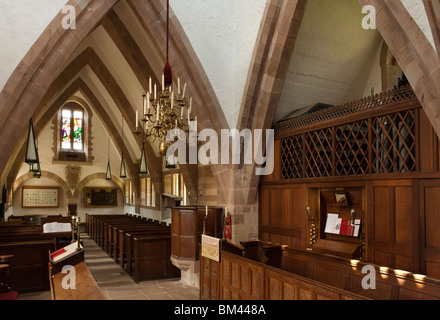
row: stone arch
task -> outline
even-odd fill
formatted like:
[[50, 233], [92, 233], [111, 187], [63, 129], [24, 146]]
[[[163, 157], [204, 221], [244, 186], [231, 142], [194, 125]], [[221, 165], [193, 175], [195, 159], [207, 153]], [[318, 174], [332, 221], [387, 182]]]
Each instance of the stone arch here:
[[[72, 196], [72, 198], [77, 200], [80, 194], [80, 193], [89, 182], [96, 180], [105, 180], [106, 178], [106, 174], [104, 173], [96, 173], [88, 176], [83, 179], [82, 181], [78, 183]], [[113, 175], [112, 176], [112, 180], [111, 180], [118, 188], [122, 193], [124, 195], [125, 186], [123, 180]]]
[[393, 55], [389, 49], [388, 45], [383, 41], [381, 52], [380, 62], [382, 77], [382, 91], [384, 91], [392, 89], [395, 79], [399, 78], [399, 73], [401, 70], [398, 64], [396, 59]]
[[[62, 188], [66, 195], [69, 202], [73, 197], [72, 193], [67, 183], [62, 178], [55, 174], [54, 173], [43, 170], [41, 172], [43, 177], [47, 178], [54, 181]], [[12, 186], [11, 190], [13, 195], [17, 190], [20, 187], [29, 180], [34, 179], [34, 177], [33, 173], [29, 172], [28, 172], [17, 179]]]
[[87, 0], [80, 4], [75, 0], [70, 0], [67, 4], [75, 7], [77, 15], [76, 20], [77, 29], [64, 29], [62, 25], [63, 13], [59, 13], [40, 36], [31, 49], [22, 60], [7, 82], [0, 95], [0, 103], [3, 107], [0, 113], [0, 135], [8, 138], [0, 140], [0, 148], [5, 156], [0, 157], [0, 170], [2, 174], [2, 184], [6, 178], [3, 173], [8, 161], [9, 157], [26, 126], [26, 121], [21, 120], [30, 118], [36, 108], [35, 101], [40, 101], [46, 91], [69, 57], [73, 49], [77, 47], [80, 43], [95, 27], [106, 13], [116, 4], [117, 0], [102, 1], [98, 0]]

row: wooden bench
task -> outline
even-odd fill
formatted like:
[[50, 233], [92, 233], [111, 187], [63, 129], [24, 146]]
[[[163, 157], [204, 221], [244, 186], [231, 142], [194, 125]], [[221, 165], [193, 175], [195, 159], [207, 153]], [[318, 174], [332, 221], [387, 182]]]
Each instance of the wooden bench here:
[[43, 291], [49, 289], [48, 268], [48, 256], [47, 254], [49, 250], [53, 251], [55, 247], [53, 240], [33, 240], [29, 241], [22, 241], [0, 242], [0, 255], [13, 255], [14, 259], [10, 267], [9, 279], [11, 288], [16, 291], [23, 292]]
[[[174, 277], [180, 275], [180, 270], [174, 267], [170, 261], [171, 247], [171, 228], [162, 223], [148, 219], [126, 215], [87, 215], [86, 221], [87, 225], [87, 229], [95, 242], [125, 270], [131, 276], [139, 281], [142, 279], [157, 279], [169, 277]], [[155, 245], [162, 249], [157, 251]]]
[[133, 278], [136, 283], [138, 283], [143, 280], [148, 280], [166, 278], [180, 277], [180, 269], [176, 268], [171, 262], [170, 258], [171, 252], [171, 234], [167, 235], [160, 235], [138, 236], [133, 236], [134, 254], [134, 263]]

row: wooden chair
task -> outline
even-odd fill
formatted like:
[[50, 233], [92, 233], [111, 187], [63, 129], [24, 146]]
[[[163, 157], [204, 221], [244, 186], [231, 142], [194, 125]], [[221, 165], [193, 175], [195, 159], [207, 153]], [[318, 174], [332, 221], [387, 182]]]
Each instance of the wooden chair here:
[[4, 256], [0, 256], [0, 300], [17, 300], [18, 298], [18, 292], [11, 289], [11, 288], [7, 283], [9, 273], [10, 269], [10, 265], [13, 259], [13, 255], [2, 255]]

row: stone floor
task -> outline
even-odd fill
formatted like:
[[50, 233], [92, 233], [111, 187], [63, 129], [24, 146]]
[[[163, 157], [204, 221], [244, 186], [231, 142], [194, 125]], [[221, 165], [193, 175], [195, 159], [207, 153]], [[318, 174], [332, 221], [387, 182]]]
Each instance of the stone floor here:
[[[85, 252], [85, 262], [92, 275], [106, 298], [110, 300], [199, 300], [199, 288], [188, 286], [181, 283], [179, 279], [171, 279], [152, 281], [146, 281], [136, 284], [128, 274], [117, 264], [92, 240], [86, 235], [82, 236]], [[19, 294], [19, 300], [51, 300], [49, 291], [42, 292], [23, 294]]]

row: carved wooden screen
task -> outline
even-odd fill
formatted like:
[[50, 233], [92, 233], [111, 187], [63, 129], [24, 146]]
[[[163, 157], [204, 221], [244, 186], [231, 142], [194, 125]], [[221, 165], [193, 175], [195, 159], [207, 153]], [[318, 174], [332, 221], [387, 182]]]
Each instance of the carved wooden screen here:
[[283, 179], [296, 179], [302, 177], [303, 167], [303, 135], [298, 135], [296, 136], [288, 137], [282, 140], [281, 146], [282, 152], [281, 163], [282, 161], [282, 170], [281, 174]]
[[373, 154], [373, 173], [379, 174], [384, 173], [397, 173], [414, 172], [416, 168], [416, 149], [415, 142], [416, 138], [415, 129], [415, 110], [409, 110], [405, 112], [375, 118], [372, 125], [374, 138], [372, 146]]
[[367, 174], [368, 172], [368, 121], [365, 120], [336, 127], [336, 146], [335, 150], [336, 156], [336, 164], [335, 168], [337, 176]]
[[333, 129], [329, 128], [324, 129], [305, 134], [305, 170], [304, 174], [306, 178], [323, 177], [332, 176], [332, 130]]
[[283, 138], [281, 144], [281, 167], [282, 179], [291, 179], [374, 174], [407, 173], [416, 172], [416, 108], [395, 113], [361, 120]]

